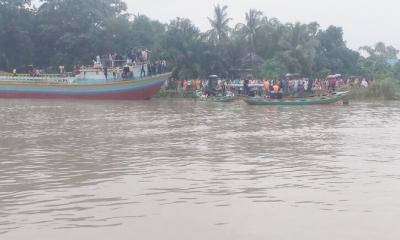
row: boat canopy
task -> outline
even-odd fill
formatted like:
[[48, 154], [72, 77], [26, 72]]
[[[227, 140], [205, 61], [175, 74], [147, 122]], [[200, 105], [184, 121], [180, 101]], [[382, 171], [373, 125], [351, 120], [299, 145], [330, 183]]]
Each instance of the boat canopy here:
[[340, 78], [342, 75], [340, 74], [335, 74], [333, 75], [328, 75], [327, 78], [330, 79]]
[[286, 75], [285, 73], [285, 77], [289, 79], [301, 78], [300, 77], [302, 76], [300, 74], [294, 73], [295, 74], [291, 73], [287, 73]]

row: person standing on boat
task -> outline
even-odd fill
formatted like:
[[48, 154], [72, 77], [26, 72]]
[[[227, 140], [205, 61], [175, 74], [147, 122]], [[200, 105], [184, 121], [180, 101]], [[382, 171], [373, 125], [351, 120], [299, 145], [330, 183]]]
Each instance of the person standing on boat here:
[[96, 57], [95, 66], [96, 68], [96, 66], [101, 69], [101, 58], [98, 54]]
[[145, 65], [143, 62], [142, 64], [140, 76], [141, 78], [146, 76]]
[[369, 85], [366, 79], [364, 78], [361, 83], [361, 86], [364, 88], [368, 88]]
[[294, 81], [294, 85], [293, 89], [294, 87], [293, 91], [294, 89], [294, 94], [297, 95], [299, 87], [299, 81], [300, 80], [296, 79]]
[[282, 82], [283, 88], [283, 92], [286, 96], [289, 92], [289, 81], [288, 79], [284, 79]]
[[110, 53], [108, 57], [110, 59], [108, 59], [111, 64], [111, 67], [114, 68], [115, 67], [115, 63], [113, 55]]
[[162, 72], [163, 74], [166, 70], [166, 68], [167, 64], [165, 59], [161, 61], [162, 68]]
[[117, 67], [116, 70], [117, 80], [121, 80], [122, 79], [121, 72], [119, 67]]
[[269, 96], [269, 92], [270, 84], [269, 80], [264, 80], [263, 82], [264, 88], [265, 96]]
[[245, 81], [244, 79], [243, 90], [243, 95], [246, 95], [246, 97], [249, 93], [249, 81], [247, 78]]
[[280, 98], [279, 93], [280, 89], [279, 84], [278, 82], [275, 82], [273, 86], [273, 93], [271, 97], [274, 99], [278, 99]]
[[156, 72], [156, 65], [154, 61], [152, 64], [151, 62], [151, 71], [152, 75], [158, 74]]
[[113, 79], [116, 80], [117, 76], [116, 72], [116, 68], [113, 68], [113, 73], [112, 71], [113, 77]]
[[337, 83], [336, 75], [332, 76], [328, 76], [329, 80], [328, 81], [329, 83], [328, 88], [329, 92], [335, 92], [336, 90], [336, 81]]
[[308, 92], [309, 86], [309, 79], [305, 79], [303, 84], [304, 88], [305, 93], [307, 90]]
[[108, 70], [106, 65], [103, 69], [104, 75], [106, 80], [108, 80]]
[[147, 49], [143, 49], [142, 52], [142, 57], [144, 62], [148, 61], [149, 59], [149, 51]]
[[150, 76], [153, 74], [152, 70], [152, 66], [151, 62], [148, 62], [147, 65], [147, 75]]
[[13, 69], [13, 77], [16, 77], [17, 75], [17, 70], [15, 69]]
[[226, 89], [227, 85], [225, 80], [221, 80], [221, 86], [222, 96], [226, 96]]

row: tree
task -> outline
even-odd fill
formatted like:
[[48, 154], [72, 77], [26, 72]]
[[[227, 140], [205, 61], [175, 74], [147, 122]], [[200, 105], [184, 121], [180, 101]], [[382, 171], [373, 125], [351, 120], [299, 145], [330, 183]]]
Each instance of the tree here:
[[34, 45], [32, 38], [32, 32], [33, 26], [32, 21], [34, 16], [32, 9], [29, 8], [31, 2], [20, 0], [14, 0], [10, 1], [4, 0], [0, 0], [0, 69], [7, 70], [12, 70], [12, 68], [21, 68], [31, 63], [34, 55], [33, 49]]
[[0, 7], [12, 7], [25, 8], [31, 5], [31, 1], [29, 0], [0, 0]]
[[267, 17], [264, 17], [255, 37], [256, 38], [254, 42], [255, 43], [254, 50], [258, 56], [260, 56], [266, 59], [274, 58], [275, 53], [278, 48], [278, 43], [282, 35], [282, 24], [275, 18], [268, 19]]
[[126, 4], [119, 0], [42, 0], [43, 3], [38, 10], [36, 17], [35, 41], [39, 43], [44, 43], [36, 46], [37, 65], [41, 66], [58, 65], [66, 65], [70, 68], [75, 64], [89, 64], [96, 54], [106, 54], [108, 49], [102, 49], [103, 43], [109, 33], [105, 31], [109, 21], [113, 21], [117, 18], [121, 17], [126, 9]]
[[251, 44], [252, 50], [254, 50], [256, 43], [256, 35], [258, 31], [262, 25], [262, 19], [263, 13], [260, 11], [254, 9], [250, 9], [248, 13], [246, 13], [246, 24], [242, 26], [242, 31], [243, 29], [245, 35], [248, 39], [250, 46]]
[[400, 83], [400, 62], [396, 62], [398, 63], [394, 66], [393, 71], [394, 69], [394, 76], [397, 80], [398, 83]]
[[341, 27], [329, 26], [325, 31], [320, 29], [316, 37], [320, 44], [317, 50], [317, 54], [314, 62], [314, 66], [313, 70], [316, 76], [322, 77], [326, 77], [326, 74], [333, 74], [338, 73], [346, 75], [356, 75], [360, 74], [357, 64], [354, 64], [359, 62], [360, 57], [359, 53], [347, 48], [344, 40], [343, 39], [343, 31]]
[[210, 39], [213, 43], [219, 43], [222, 41], [227, 41], [229, 36], [229, 31], [230, 33], [231, 29], [229, 26], [229, 23], [232, 19], [228, 17], [227, 12], [228, 6], [225, 5], [221, 7], [218, 3], [218, 5], [214, 6], [214, 17], [212, 18], [208, 18], [209, 21], [212, 28], [212, 29], [208, 31], [208, 35]]
[[395, 68], [390, 64], [389, 60], [396, 59], [399, 52], [397, 49], [392, 46], [386, 46], [384, 43], [380, 42], [373, 47], [369, 46], [364, 46], [359, 49], [368, 55], [367, 57], [362, 59], [360, 63], [360, 67], [362, 74], [367, 76], [372, 79], [391, 77], [394, 73]]
[[144, 15], [135, 15], [133, 21], [131, 25], [131, 29], [132, 45], [141, 46], [151, 48], [161, 39], [166, 30], [166, 25], [162, 24], [157, 21], [154, 21]]
[[251, 67], [253, 67], [256, 53], [256, 36], [261, 28], [263, 23], [262, 19], [263, 13], [260, 11], [254, 9], [250, 9], [246, 14], [246, 24], [240, 23], [236, 26], [236, 31], [240, 33], [248, 42], [250, 63]]
[[268, 18], [260, 11], [251, 8], [245, 15], [245, 22], [237, 24], [233, 31], [229, 25], [232, 20], [227, 13], [228, 6], [223, 5], [214, 5], [214, 14], [209, 20], [212, 29], [203, 33], [188, 19], [178, 18], [166, 25], [140, 14], [132, 16], [126, 12], [128, 6], [121, 0], [40, 0], [41, 4], [38, 9], [25, 0], [0, 0], [0, 69], [10, 70], [33, 64], [39, 67], [57, 69], [57, 65], [66, 65], [68, 71], [75, 64], [91, 64], [96, 55], [107, 55], [111, 53], [125, 54], [133, 48], [146, 48], [150, 50], [152, 59], [167, 59], [177, 78], [193, 78], [210, 74], [235, 77], [251, 73], [256, 74], [260, 77], [275, 78], [281, 77], [286, 72], [299, 73], [307, 77], [324, 77], [330, 73], [340, 73], [344, 75], [358, 75], [374, 79], [394, 76], [400, 78], [400, 64], [395, 65], [399, 51], [393, 47], [381, 43], [361, 48], [362, 55], [348, 48], [343, 38], [343, 31], [340, 27], [331, 26], [324, 30], [315, 22], [307, 24], [297, 23], [281, 23], [277, 18]]
[[279, 59], [277, 58], [272, 58], [272, 59], [265, 61], [260, 70], [259, 69], [258, 77], [265, 79], [279, 79], [287, 73], [288, 73], [288, 69], [286, 66], [286, 64]]
[[387, 46], [382, 42], [377, 42], [374, 47], [368, 46], [364, 46], [360, 48], [361, 51], [365, 51], [369, 57], [381, 57], [387, 60], [393, 59], [397, 59], [398, 53], [399, 55], [399, 50], [398, 50], [392, 46]]
[[278, 44], [279, 50], [276, 54], [276, 56], [280, 61], [284, 63], [289, 71], [293, 73], [297, 73], [301, 74], [305, 76], [310, 76], [312, 72], [313, 63], [316, 55], [316, 49], [320, 43], [315, 39], [316, 32], [319, 26], [315, 23], [307, 24], [303, 24], [297, 23], [295, 24], [286, 24], [281, 38]]
[[168, 56], [176, 67], [175, 68], [173, 74], [176, 78], [180, 79], [189, 78], [196, 78], [200, 75], [202, 70], [201, 65], [200, 57], [205, 49], [201, 36], [200, 31], [197, 27], [193, 25], [191, 21], [188, 19], [177, 18], [170, 23], [167, 30], [163, 45], [168, 51]]

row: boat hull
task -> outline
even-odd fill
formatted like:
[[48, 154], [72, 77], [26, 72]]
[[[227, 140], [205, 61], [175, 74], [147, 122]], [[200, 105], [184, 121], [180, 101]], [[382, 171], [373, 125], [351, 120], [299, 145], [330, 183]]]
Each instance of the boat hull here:
[[235, 101], [237, 99], [234, 97], [211, 97], [209, 98], [200, 98], [201, 101], [212, 102], [217, 102], [226, 103]]
[[267, 99], [269, 100], [263, 99], [244, 99], [245, 102], [250, 105], [260, 105], [281, 106], [294, 106], [315, 105], [319, 105], [330, 104], [338, 102], [344, 98], [347, 94], [348, 93], [340, 93], [340, 94], [329, 96], [316, 99], [317, 98], [296, 99], [289, 99], [273, 100]]
[[75, 99], [98, 100], [143, 100], [150, 99], [159, 92], [161, 87], [165, 81], [169, 78], [170, 74], [163, 74], [139, 80], [110, 82], [90, 84], [68, 83], [54, 83], [32, 82], [0, 82], [0, 98], [19, 98], [42, 99]]

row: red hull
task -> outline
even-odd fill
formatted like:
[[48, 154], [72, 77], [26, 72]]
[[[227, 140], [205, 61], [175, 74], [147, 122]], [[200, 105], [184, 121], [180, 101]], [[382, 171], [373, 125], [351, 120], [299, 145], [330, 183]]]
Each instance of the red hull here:
[[22, 93], [8, 92], [0, 93], [0, 98], [18, 98], [41, 99], [74, 99], [97, 100], [146, 100], [151, 98], [157, 94], [160, 90], [162, 84], [148, 88], [126, 92], [122, 92], [103, 94], [52, 94], [30, 93]]

